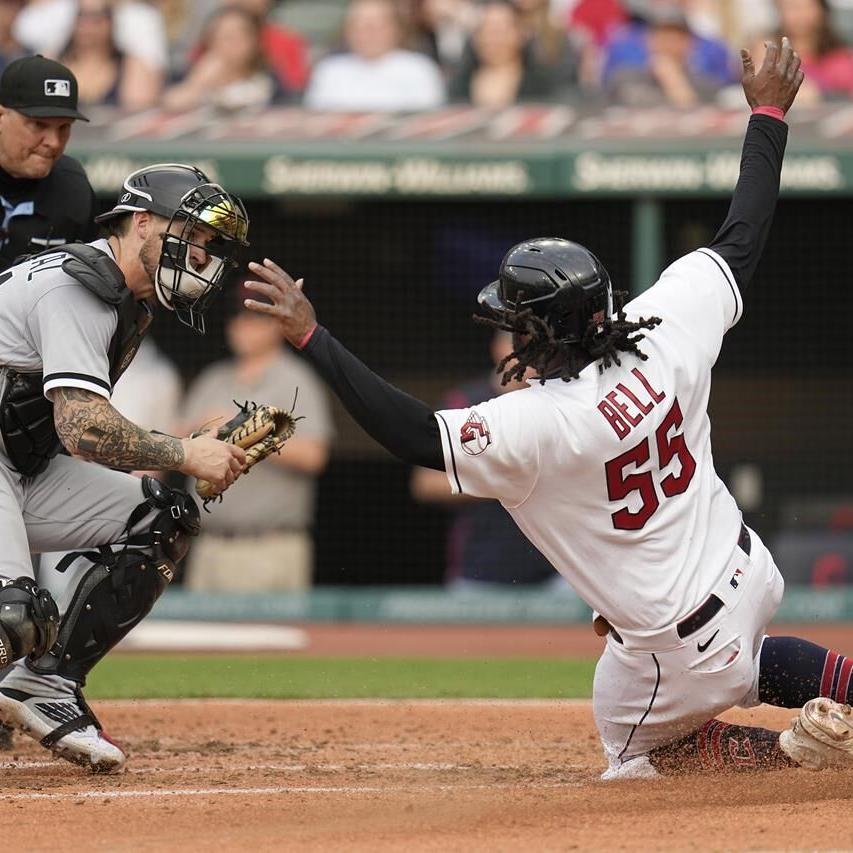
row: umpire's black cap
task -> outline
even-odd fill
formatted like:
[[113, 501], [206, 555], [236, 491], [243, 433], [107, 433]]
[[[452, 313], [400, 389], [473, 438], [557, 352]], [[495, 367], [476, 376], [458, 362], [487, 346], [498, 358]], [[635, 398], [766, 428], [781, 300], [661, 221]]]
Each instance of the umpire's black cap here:
[[0, 78], [0, 105], [34, 118], [68, 118], [88, 121], [87, 117], [78, 111], [78, 84], [74, 75], [65, 65], [38, 55], [19, 58], [8, 65]]

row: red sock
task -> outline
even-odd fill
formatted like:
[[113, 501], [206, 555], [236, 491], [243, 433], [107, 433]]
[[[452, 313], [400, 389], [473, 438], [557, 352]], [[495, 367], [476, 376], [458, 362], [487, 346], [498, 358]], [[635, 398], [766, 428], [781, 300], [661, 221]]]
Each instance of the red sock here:
[[661, 773], [670, 774], [705, 771], [734, 772], [776, 769], [793, 766], [791, 760], [781, 751], [778, 741], [779, 733], [767, 729], [729, 724], [713, 718], [696, 732], [674, 743], [652, 750], [649, 754], [650, 763]]

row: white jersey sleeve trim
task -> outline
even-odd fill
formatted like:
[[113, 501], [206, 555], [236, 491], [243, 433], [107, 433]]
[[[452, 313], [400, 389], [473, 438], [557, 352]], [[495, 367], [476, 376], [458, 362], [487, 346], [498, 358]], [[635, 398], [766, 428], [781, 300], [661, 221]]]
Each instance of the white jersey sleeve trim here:
[[111, 395], [111, 386], [98, 377], [70, 372], [60, 372], [44, 376], [44, 395], [48, 398], [48, 392], [55, 388], [62, 387], [74, 387], [91, 391], [109, 400]]
[[437, 411], [434, 415], [439, 424], [439, 429], [445, 463], [445, 471], [451, 488], [452, 494], [463, 494], [461, 483], [459, 478], [448, 424], [444, 417]]
[[712, 250], [708, 248], [700, 248], [696, 252], [705, 256], [711, 260], [719, 269], [730, 289], [734, 300], [734, 315], [729, 328], [732, 328], [741, 318], [743, 311], [743, 301], [738, 287], [730, 268], [727, 263], [722, 257]]

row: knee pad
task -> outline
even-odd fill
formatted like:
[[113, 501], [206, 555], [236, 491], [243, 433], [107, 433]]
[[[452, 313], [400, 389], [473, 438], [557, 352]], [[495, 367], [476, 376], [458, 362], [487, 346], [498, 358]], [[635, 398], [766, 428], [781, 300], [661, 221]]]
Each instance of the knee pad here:
[[[81, 577], [59, 628], [58, 637], [46, 653], [29, 663], [30, 668], [37, 672], [61, 675], [83, 685], [90, 670], [146, 616], [174, 576], [175, 564], [182, 559], [189, 547], [189, 537], [197, 535], [200, 525], [199, 511], [194, 501], [182, 490], [172, 489], [149, 477], [143, 477], [145, 501], [133, 510], [127, 524], [128, 534], [117, 553], [105, 546], [94, 552], [77, 552], [67, 555], [56, 568], [62, 572], [77, 558], [84, 557], [92, 562], [92, 567]], [[141, 530], [137, 529], [140, 522], [150, 516]]]
[[56, 641], [60, 622], [58, 609], [50, 593], [45, 589], [41, 589], [29, 578], [20, 576], [17, 580], [0, 581], [0, 657], [0, 666], [5, 666], [29, 654], [35, 657], [43, 655]]
[[162, 564], [161, 571], [170, 582], [174, 574], [174, 565], [182, 560], [189, 548], [189, 538], [198, 535], [200, 528], [200, 515], [197, 504], [184, 490], [170, 488], [156, 479], [146, 476], [141, 481], [146, 500], [134, 510], [128, 521], [127, 530], [131, 530], [154, 509], [156, 513], [143, 530], [127, 537], [125, 545], [145, 548], [153, 558]]

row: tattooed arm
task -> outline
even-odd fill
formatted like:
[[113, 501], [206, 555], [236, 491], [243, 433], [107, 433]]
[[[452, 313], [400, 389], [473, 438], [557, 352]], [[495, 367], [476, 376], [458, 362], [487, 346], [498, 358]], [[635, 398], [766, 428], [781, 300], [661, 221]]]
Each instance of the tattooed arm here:
[[137, 426], [124, 417], [102, 396], [91, 391], [74, 387], [61, 387], [53, 390], [51, 397], [54, 404], [54, 421], [58, 436], [69, 453], [111, 467], [128, 470], [139, 469], [177, 470], [185, 462], [185, 452], [180, 439], [165, 435], [153, 434]]
[[128, 470], [148, 469], [175, 470], [210, 481], [222, 489], [231, 484], [243, 468], [245, 454], [243, 450], [206, 435], [191, 439], [183, 439], [149, 432], [126, 419], [101, 395], [76, 387], [58, 387], [48, 392], [54, 407], [54, 424], [60, 440], [69, 453], [110, 467]]

